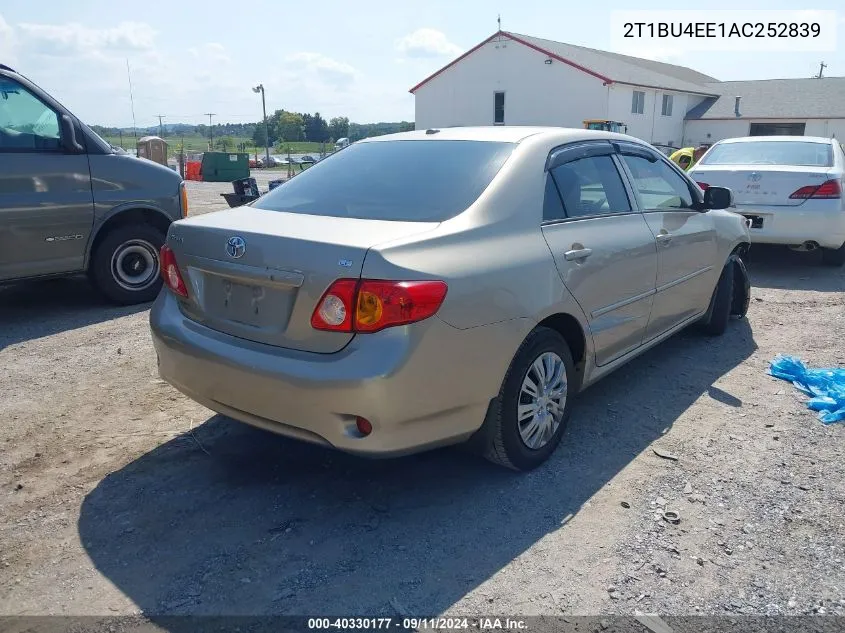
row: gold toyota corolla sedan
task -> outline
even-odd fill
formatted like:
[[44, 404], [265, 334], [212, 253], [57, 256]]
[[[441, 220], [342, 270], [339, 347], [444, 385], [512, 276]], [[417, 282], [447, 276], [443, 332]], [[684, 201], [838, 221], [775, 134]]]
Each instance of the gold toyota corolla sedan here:
[[697, 324], [710, 334], [722, 334], [731, 315], [744, 316], [748, 306], [748, 279], [742, 259], [750, 242], [746, 220], [730, 211], [732, 192], [714, 186], [704, 192], [659, 151], [632, 137], [614, 133], [554, 128], [495, 127], [432, 129], [367, 139], [345, 148], [244, 207], [184, 219], [172, 224], [160, 257], [165, 286], [149, 318], [161, 376], [192, 399], [219, 413], [273, 432], [363, 455], [393, 456], [465, 441], [497, 464], [524, 471], [544, 462], [560, 442], [576, 393], [686, 326]]

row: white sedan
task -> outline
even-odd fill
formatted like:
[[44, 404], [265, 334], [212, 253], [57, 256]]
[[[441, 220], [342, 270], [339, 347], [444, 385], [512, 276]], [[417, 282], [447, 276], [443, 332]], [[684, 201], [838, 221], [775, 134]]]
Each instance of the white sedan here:
[[704, 190], [711, 186], [728, 187], [734, 192], [736, 211], [750, 220], [752, 243], [782, 244], [801, 250], [822, 249], [823, 259], [826, 264], [837, 266], [845, 265], [845, 204], [841, 195], [845, 184], [845, 153], [837, 140], [828, 138], [772, 136], [728, 139], [717, 142], [688, 173]]

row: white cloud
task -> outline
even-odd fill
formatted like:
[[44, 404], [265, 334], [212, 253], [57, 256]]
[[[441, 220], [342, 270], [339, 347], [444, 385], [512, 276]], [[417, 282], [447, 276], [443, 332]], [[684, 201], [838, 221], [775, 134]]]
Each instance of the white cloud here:
[[420, 28], [396, 41], [396, 50], [408, 57], [430, 57], [459, 56], [463, 51], [460, 47], [449, 41], [444, 32], [429, 28]]
[[[163, 114], [166, 122], [207, 123], [205, 112], [216, 112], [215, 123], [259, 121], [262, 101], [251, 89], [260, 81], [266, 88], [268, 113], [280, 108], [304, 112], [320, 111], [325, 117], [347, 116], [357, 121], [397, 119], [396, 112], [413, 112], [413, 98], [402, 80], [396, 87], [364, 72], [345, 58], [295, 48], [283, 59], [243, 59], [238, 47], [218, 41], [204, 41], [201, 35], [184, 43], [165, 36], [147, 23], [105, 22], [96, 27], [51, 23], [8, 23], [0, 16], [0, 61], [25, 73], [87, 123], [109, 125], [131, 126], [132, 116], [127, 73], [127, 59], [130, 65], [135, 117], [140, 128], [159, 124], [156, 115]], [[234, 70], [236, 66], [251, 67], [248, 77]], [[94, 79], [83, 82], [77, 81], [80, 76]]]
[[303, 76], [311, 75], [326, 83], [342, 88], [349, 86], [356, 78], [358, 74], [357, 70], [350, 65], [318, 53], [310, 52], [301, 52], [290, 55], [284, 60], [290, 64], [288, 69], [296, 75]]
[[211, 61], [216, 63], [227, 64], [231, 63], [231, 59], [225, 47], [219, 43], [214, 42], [204, 44], [199, 47], [192, 47], [188, 49], [188, 52], [194, 59], [199, 60]]
[[8, 65], [14, 64], [16, 58], [15, 51], [15, 35], [13, 29], [4, 19], [0, 14], [0, 63], [4, 63]]
[[29, 48], [42, 55], [61, 56], [90, 53], [100, 51], [132, 51], [136, 52], [152, 50], [155, 44], [156, 31], [149, 24], [137, 22], [123, 22], [114, 27], [98, 29], [89, 27], [76, 23], [70, 23], [61, 25], [24, 23], [17, 25], [21, 41]]

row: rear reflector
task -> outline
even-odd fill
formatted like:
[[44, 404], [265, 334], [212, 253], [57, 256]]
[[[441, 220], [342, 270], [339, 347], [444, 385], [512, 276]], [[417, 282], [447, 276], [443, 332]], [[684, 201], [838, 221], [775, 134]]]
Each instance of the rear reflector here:
[[705, 191], [711, 186], [707, 183], [697, 182], [696, 184], [703, 190]]
[[188, 295], [186, 286], [179, 271], [173, 251], [165, 243], [160, 250], [160, 269], [165, 285], [173, 292], [183, 297], [187, 297]]
[[447, 285], [441, 281], [402, 281], [342, 279], [333, 283], [320, 300], [311, 318], [312, 327], [319, 330], [366, 333], [425, 320], [435, 314], [442, 304], [447, 291]]
[[831, 179], [819, 185], [810, 185], [799, 188], [788, 197], [791, 199], [839, 199], [841, 196], [841, 188], [838, 180]]
[[372, 432], [373, 428], [371, 423], [366, 419], [362, 417], [358, 416], [356, 419], [356, 425], [357, 429], [362, 435], [367, 436]]

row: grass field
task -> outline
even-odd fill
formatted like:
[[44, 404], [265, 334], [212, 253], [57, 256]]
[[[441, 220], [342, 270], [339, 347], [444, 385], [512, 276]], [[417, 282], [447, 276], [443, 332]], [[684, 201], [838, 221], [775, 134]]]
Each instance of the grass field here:
[[[168, 155], [173, 156], [178, 153], [184, 140], [184, 148], [186, 153], [196, 153], [208, 151], [208, 139], [195, 134], [182, 136], [169, 136], [165, 138], [168, 144]], [[291, 154], [298, 154], [307, 153], [320, 154], [322, 144], [314, 142], [292, 142], [282, 144], [270, 149], [271, 154], [286, 154], [289, 150]], [[265, 155], [265, 149], [252, 146], [252, 139], [234, 137], [228, 137], [234, 142], [227, 147], [227, 151], [237, 151], [241, 143], [246, 143], [247, 150], [252, 157], [257, 153], [259, 157]], [[130, 149], [135, 147], [135, 139], [130, 135], [124, 134], [122, 138], [122, 148]], [[106, 141], [116, 146], [121, 146], [121, 138], [117, 136], [104, 136]], [[325, 151], [331, 151], [332, 145], [325, 143]], [[215, 137], [215, 149], [219, 151], [218, 141], [219, 137]]]

